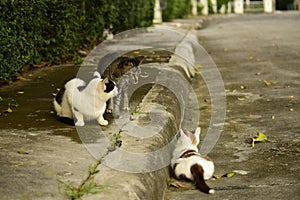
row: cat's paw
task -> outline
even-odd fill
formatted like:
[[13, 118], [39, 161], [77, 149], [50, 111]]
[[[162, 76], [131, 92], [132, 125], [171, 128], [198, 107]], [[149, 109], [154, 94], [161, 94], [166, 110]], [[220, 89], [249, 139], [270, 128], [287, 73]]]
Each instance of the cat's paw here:
[[112, 114], [110, 113], [112, 113], [112, 109], [106, 109], [106, 113]]
[[121, 109], [124, 111], [129, 111], [130, 109], [130, 108], [126, 106]]
[[85, 125], [83, 121], [77, 121], [75, 124], [75, 126], [84, 126]]
[[98, 120], [98, 123], [103, 126], [107, 126], [108, 125], [108, 121], [106, 120]]

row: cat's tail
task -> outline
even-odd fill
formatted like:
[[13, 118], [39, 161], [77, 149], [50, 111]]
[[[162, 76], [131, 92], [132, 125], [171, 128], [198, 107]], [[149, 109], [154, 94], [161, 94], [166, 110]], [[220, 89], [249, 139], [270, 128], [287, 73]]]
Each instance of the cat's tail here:
[[65, 89], [66, 91], [65, 87], [60, 90], [59, 91], [53, 101], [54, 108], [58, 116], [60, 116], [62, 111], [62, 107], [61, 106], [63, 99], [64, 93], [65, 95]]
[[58, 116], [60, 116], [62, 111], [62, 107], [61, 106], [54, 97], [53, 104], [54, 108]]
[[193, 176], [194, 181], [196, 185], [196, 188], [203, 192], [208, 194], [212, 194], [215, 193], [215, 190], [210, 188], [206, 183], [204, 179], [204, 171], [201, 165], [197, 164], [194, 164], [190, 169]]

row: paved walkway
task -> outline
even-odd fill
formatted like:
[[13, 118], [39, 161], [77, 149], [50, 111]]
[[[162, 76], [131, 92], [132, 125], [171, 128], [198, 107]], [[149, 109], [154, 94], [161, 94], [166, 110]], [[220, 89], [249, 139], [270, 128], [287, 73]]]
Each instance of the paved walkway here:
[[[198, 31], [199, 41], [211, 56], [217, 65], [223, 77], [227, 93], [227, 115], [224, 130], [216, 146], [209, 154], [214, 160], [216, 165], [216, 174], [223, 174], [235, 170], [242, 170], [250, 172], [246, 175], [236, 175], [231, 178], [224, 178], [208, 181], [209, 185], [216, 188], [216, 193], [212, 195], [206, 195], [195, 190], [188, 190], [172, 188], [166, 193], [165, 200], [202, 199], [265, 199], [300, 199], [299, 155], [300, 128], [299, 122], [300, 116], [300, 34], [300, 12], [295, 12], [267, 15], [265, 14], [236, 16], [227, 16], [211, 22], [205, 29]], [[246, 141], [257, 134], [255, 132], [263, 132], [268, 138], [268, 142], [256, 144], [253, 149]]]

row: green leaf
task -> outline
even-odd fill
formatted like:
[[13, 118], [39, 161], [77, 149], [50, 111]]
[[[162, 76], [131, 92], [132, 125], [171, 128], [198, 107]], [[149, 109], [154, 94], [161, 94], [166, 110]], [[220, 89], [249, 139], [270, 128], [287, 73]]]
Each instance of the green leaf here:
[[9, 106], [5, 112], [8, 113], [12, 113], [13, 112], [11, 108]]
[[234, 172], [230, 172], [225, 175], [229, 178], [233, 177], [236, 173]]
[[18, 150], [17, 153], [22, 154], [29, 154], [29, 153], [23, 150]]
[[257, 132], [257, 137], [253, 138], [252, 139], [252, 148], [254, 148], [255, 144], [255, 142], [264, 142], [268, 140], [266, 135], [260, 132]]
[[231, 178], [235, 175], [237, 174], [241, 175], [245, 175], [249, 173], [249, 172], [242, 170], [234, 170], [229, 172], [228, 172], [224, 174], [214, 174], [214, 175], [213, 177], [217, 179], [220, 179], [224, 177]]

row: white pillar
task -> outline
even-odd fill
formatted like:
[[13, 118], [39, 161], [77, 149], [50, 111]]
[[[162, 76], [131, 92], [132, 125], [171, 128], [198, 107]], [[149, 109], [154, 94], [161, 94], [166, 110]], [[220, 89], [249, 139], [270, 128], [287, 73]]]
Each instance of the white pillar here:
[[273, 1], [271, 0], [263, 0], [264, 10], [265, 13], [272, 13], [273, 11]]
[[212, 5], [213, 7], [213, 11], [215, 15], [217, 12], [217, 0], [211, 0]]
[[239, 14], [243, 14], [244, 13], [244, 9], [243, 6], [244, 8], [244, 4], [243, 0], [234, 0], [234, 13]]
[[226, 5], [224, 4], [223, 3], [220, 9], [220, 13], [222, 14], [225, 14], [226, 10]]
[[198, 15], [197, 6], [197, 0], [191, 0], [192, 10], [192, 14], [193, 16], [197, 16]]
[[200, 0], [200, 4], [204, 7], [203, 8], [201, 12], [202, 15], [208, 15], [209, 14], [208, 7], [208, 0]]
[[158, 24], [158, 23], [162, 23], [162, 14], [160, 6], [160, 0], [155, 0], [154, 15], [153, 23]]
[[246, 4], [248, 8], [250, 5], [250, 0], [246, 0]]

